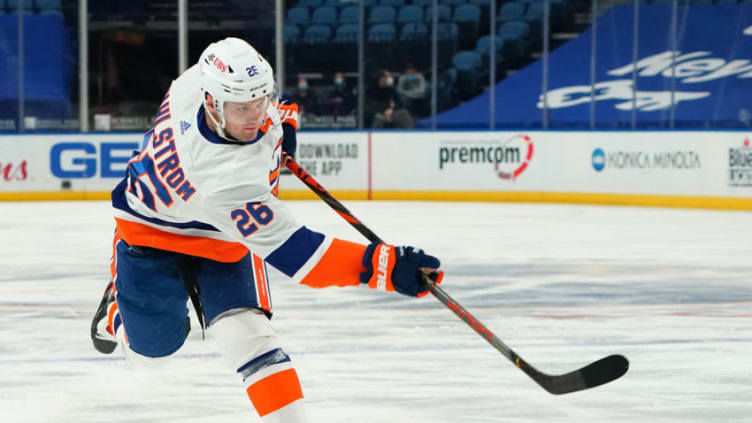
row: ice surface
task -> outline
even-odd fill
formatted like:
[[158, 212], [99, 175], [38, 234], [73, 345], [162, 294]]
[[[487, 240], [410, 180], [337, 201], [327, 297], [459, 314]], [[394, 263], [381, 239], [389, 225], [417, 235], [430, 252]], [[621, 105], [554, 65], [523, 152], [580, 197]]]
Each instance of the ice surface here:
[[[271, 275], [275, 325], [301, 376], [310, 421], [331, 423], [542, 422], [612, 423], [621, 422], [751, 422], [752, 412], [752, 213], [677, 209], [483, 203], [347, 202], [347, 206], [381, 237], [395, 244], [415, 244], [440, 257], [447, 274], [443, 288], [518, 353], [543, 372], [562, 374], [609, 354], [622, 353], [631, 360], [631, 370], [620, 380], [591, 390], [558, 397], [547, 394], [431, 296], [418, 300], [356, 288], [315, 289], [294, 285], [278, 272]], [[50, 202], [42, 203], [0, 203], [0, 422], [258, 422], [237, 376], [223, 365], [210, 338], [203, 342], [197, 329], [166, 367], [154, 369], [131, 368], [118, 354], [100, 356], [89, 343], [89, 324], [108, 277], [113, 222], [107, 202]], [[287, 202], [300, 221], [317, 230], [356, 241], [362, 237], [321, 202]]]

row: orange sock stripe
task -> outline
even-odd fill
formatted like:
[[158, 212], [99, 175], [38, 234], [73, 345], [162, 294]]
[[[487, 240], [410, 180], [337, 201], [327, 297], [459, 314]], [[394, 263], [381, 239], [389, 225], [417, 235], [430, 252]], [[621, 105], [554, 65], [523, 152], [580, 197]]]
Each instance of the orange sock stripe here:
[[297, 375], [294, 369], [288, 369], [271, 375], [258, 381], [247, 388], [247, 393], [256, 410], [261, 417], [276, 411], [297, 400], [303, 398], [302, 389]]

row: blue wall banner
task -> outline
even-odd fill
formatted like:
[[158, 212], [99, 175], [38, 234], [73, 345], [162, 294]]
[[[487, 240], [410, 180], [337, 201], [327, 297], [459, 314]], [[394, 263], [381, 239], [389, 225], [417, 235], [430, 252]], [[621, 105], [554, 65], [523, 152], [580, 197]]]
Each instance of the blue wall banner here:
[[[640, 5], [636, 69], [636, 77], [633, 82], [634, 7], [630, 5], [613, 7], [598, 19], [595, 55], [595, 83], [591, 87], [591, 57], [592, 27], [550, 53], [546, 103], [549, 111], [549, 128], [590, 128], [591, 104], [595, 100], [595, 120], [597, 128], [631, 128], [633, 109], [636, 109], [636, 125], [641, 128], [669, 128], [672, 112], [676, 128], [746, 128], [752, 124], [752, 3], [720, 5], [693, 5], [678, 8], [676, 50], [672, 46], [672, 5]], [[543, 62], [539, 59], [496, 85], [495, 128], [523, 127], [528, 128], [542, 128], [544, 109], [542, 82]], [[440, 128], [489, 128], [489, 93], [485, 92], [472, 100], [438, 115], [437, 121]], [[431, 124], [430, 118], [418, 121], [417, 127], [428, 128]]]

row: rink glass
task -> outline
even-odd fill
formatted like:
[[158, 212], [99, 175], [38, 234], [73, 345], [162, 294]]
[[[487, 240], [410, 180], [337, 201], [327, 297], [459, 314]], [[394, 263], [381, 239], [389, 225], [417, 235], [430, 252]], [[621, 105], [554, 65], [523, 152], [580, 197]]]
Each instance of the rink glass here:
[[[617, 129], [746, 128], [752, 121], [752, 111], [739, 105], [730, 118], [711, 111], [686, 120], [679, 114], [692, 104], [682, 97], [703, 90], [688, 90], [680, 73], [694, 65], [680, 67], [685, 44], [694, 33], [692, 17], [704, 14], [701, 0], [612, 1], [608, 0], [517, 0], [521, 7], [514, 11], [510, 1], [458, 0], [326, 0], [189, 2], [181, 0], [119, 2], [63, 0], [59, 1], [20, 1], [1, 9], [6, 84], [0, 107], [0, 130], [9, 132], [60, 131], [145, 131], [152, 125], [155, 112], [172, 80], [195, 61], [208, 43], [231, 35], [249, 40], [271, 63], [280, 76], [282, 98], [292, 97], [301, 104], [301, 129], [365, 129], [373, 127], [376, 115], [382, 115], [380, 127], [463, 128], [463, 122], [447, 125], [438, 114], [473, 101], [481, 121], [468, 121], [465, 128]], [[578, 65], [578, 96], [588, 100], [577, 107], [561, 108], [561, 102], [569, 98], [557, 78], [570, 67], [550, 62], [552, 53], [585, 32], [589, 35], [572, 65]], [[488, 89], [522, 71], [530, 74], [535, 67], [535, 87], [524, 92], [524, 97], [540, 102], [536, 112], [516, 119], [499, 112], [524, 100], [508, 91]], [[662, 87], [639, 87], [647, 81], [637, 71], [623, 70], [659, 52], [681, 51], [668, 59]], [[660, 92], [667, 104], [649, 120], [644, 119], [647, 109], [628, 106], [613, 107], [606, 114], [598, 110], [605, 93], [632, 105], [638, 94]], [[737, 28], [737, 36], [715, 46], [702, 67], [720, 59], [730, 64], [743, 58], [733, 53], [750, 37], [744, 28]], [[628, 61], [619, 63], [621, 82], [604, 81], [602, 63], [619, 51]], [[414, 66], [424, 82], [406, 81], [406, 87], [413, 87], [412, 97], [383, 93], [400, 86], [400, 78], [408, 73], [408, 65]], [[522, 43], [510, 42], [508, 22], [524, 22]], [[391, 88], [379, 90], [377, 81], [384, 70], [391, 72]], [[649, 21], [649, 8], [664, 7], [662, 22]], [[614, 8], [634, 16], [629, 24], [612, 17]], [[723, 106], [733, 93], [717, 89], [717, 106]], [[742, 0], [705, 5], [717, 8], [745, 5]], [[645, 40], [658, 39], [666, 46], [645, 46]], [[577, 113], [583, 118], [561, 117]], [[602, 36], [618, 32], [619, 38]]]

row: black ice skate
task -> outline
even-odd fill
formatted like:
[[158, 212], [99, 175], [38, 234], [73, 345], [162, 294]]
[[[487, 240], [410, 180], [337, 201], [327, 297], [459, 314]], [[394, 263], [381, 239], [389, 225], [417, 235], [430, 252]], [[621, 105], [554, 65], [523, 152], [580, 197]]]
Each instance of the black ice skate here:
[[110, 354], [115, 350], [117, 343], [113, 330], [109, 327], [108, 314], [110, 307], [115, 302], [114, 289], [114, 282], [109, 282], [91, 324], [91, 339], [96, 350], [104, 354]]

